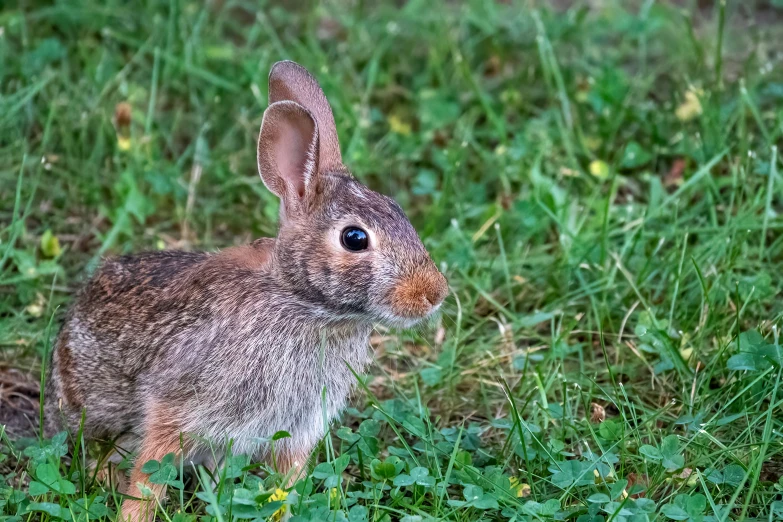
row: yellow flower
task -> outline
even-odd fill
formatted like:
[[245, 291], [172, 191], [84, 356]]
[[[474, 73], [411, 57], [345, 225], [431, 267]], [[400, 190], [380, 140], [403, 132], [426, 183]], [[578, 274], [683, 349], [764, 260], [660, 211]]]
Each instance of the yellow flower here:
[[336, 488], [330, 488], [329, 491], [330, 499], [332, 503], [337, 502], [339, 498], [339, 490]]
[[698, 95], [701, 92], [690, 89], [685, 94], [685, 100], [677, 108], [675, 112], [676, 116], [679, 120], [684, 122], [692, 120], [702, 114], [702, 107]]
[[[288, 496], [288, 492], [285, 491], [278, 487], [273, 494], [269, 498], [270, 502], [279, 501], [284, 502]], [[282, 505], [272, 516], [272, 520], [282, 520], [285, 513], [287, 509], [287, 505]]]
[[591, 174], [597, 178], [602, 179], [608, 178], [609, 174], [609, 165], [605, 161], [599, 160], [595, 160], [589, 163], [589, 170]]
[[131, 146], [131, 141], [129, 137], [119, 135], [117, 139], [118, 148], [122, 151], [126, 151], [130, 150]]
[[270, 501], [285, 501], [289, 493], [285, 491], [280, 488], [277, 488], [270, 498]]
[[509, 477], [510, 486], [511, 490], [515, 493], [518, 498], [523, 498], [528, 497], [531, 493], [531, 488], [528, 484], [524, 483], [520, 483], [518, 477]]
[[392, 131], [398, 134], [406, 136], [411, 134], [412, 130], [410, 123], [405, 122], [395, 115], [391, 115], [388, 119], [389, 126]]

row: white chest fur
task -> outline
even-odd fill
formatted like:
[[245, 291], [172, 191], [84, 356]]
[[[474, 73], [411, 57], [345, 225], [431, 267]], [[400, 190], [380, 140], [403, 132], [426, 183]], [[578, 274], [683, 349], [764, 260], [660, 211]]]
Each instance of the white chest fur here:
[[[288, 431], [292, 437], [284, 443], [297, 446], [311, 447], [323, 436], [328, 425], [343, 409], [357, 380], [352, 372], [363, 373], [369, 361], [369, 327], [335, 330], [322, 328], [318, 330], [301, 328], [297, 331], [288, 328], [247, 336], [249, 332], [235, 331], [221, 338], [219, 359], [211, 367], [211, 375], [203, 375], [194, 382], [196, 387], [186, 406], [190, 411], [184, 430], [208, 441], [217, 448], [224, 447], [231, 439], [234, 453], [264, 453], [264, 442], [278, 431]], [[245, 352], [243, 357], [232, 357], [234, 351]], [[245, 361], [233, 364], [229, 359]]]

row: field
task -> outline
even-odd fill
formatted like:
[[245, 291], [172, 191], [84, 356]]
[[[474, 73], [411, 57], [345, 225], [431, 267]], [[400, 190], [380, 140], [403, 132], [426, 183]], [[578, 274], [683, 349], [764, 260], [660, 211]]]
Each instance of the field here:
[[596, 521], [783, 519], [783, 353], [779, 337], [783, 316], [783, 161], [783, 4], [779, 2], [687, 2], [462, 2], [298, 2], [290, 10], [243, 1], [148, 0], [136, 3], [87, 0], [6, 4], [0, 15], [0, 521], [114, 519], [123, 496], [94, 464], [108, 449], [71, 437], [39, 438], [42, 365], [69, 301], [102, 256], [156, 249], [218, 249], [275, 234], [278, 206], [257, 175], [255, 145], [266, 100], [269, 65], [284, 58], [302, 63], [318, 77], [334, 109], [344, 158], [357, 178], [400, 202], [449, 281], [451, 292], [438, 319], [412, 331], [378, 329], [373, 338], [375, 361], [347, 411], [318, 449], [306, 479], [287, 492], [275, 470], [239, 454], [227, 460], [213, 478], [166, 459], [149, 465], [155, 480], [170, 485], [158, 518], [172, 521], [261, 519], [377, 521], [560, 520]]

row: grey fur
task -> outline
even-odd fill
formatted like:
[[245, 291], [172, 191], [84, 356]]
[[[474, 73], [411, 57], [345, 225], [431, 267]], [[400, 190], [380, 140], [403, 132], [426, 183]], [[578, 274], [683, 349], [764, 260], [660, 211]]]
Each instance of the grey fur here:
[[[275, 183], [283, 200], [278, 239], [264, 239], [217, 253], [157, 252], [106, 260], [74, 301], [55, 344], [47, 393], [47, 415], [75, 431], [85, 409], [87, 438], [111, 438], [130, 433], [146, 443], [145, 457], [155, 456], [172, 444], [171, 433], [185, 433], [191, 441], [184, 450], [196, 457], [203, 449], [202, 438], [222, 447], [232, 438], [235, 451], [266, 455], [259, 439], [284, 429], [293, 435], [278, 446], [287, 468], [298, 466], [325, 432], [326, 426], [343, 408], [356, 380], [350, 370], [364, 372], [370, 359], [368, 338], [374, 321], [407, 326], [434, 312], [447, 293], [447, 286], [400, 207], [393, 200], [370, 190], [351, 177], [345, 166], [333, 167], [340, 150], [319, 154], [318, 127], [334, 124], [324, 96], [309, 96], [318, 84], [296, 64], [284, 62], [275, 81], [299, 96], [296, 102], [278, 102], [269, 107], [276, 115], [263, 125], [258, 150], [269, 170], [261, 173], [266, 184]], [[281, 150], [297, 154], [305, 190], [300, 199], [276, 174], [274, 161]], [[347, 225], [363, 226], [371, 234], [371, 248], [364, 252], [348, 252], [339, 246], [340, 231]], [[278, 141], [281, 125], [285, 132], [312, 132], [312, 136], [299, 136], [306, 151]], [[301, 122], [302, 114], [312, 117], [315, 125], [288, 126], [292, 103]], [[331, 159], [327, 171], [319, 170], [318, 157]], [[336, 133], [332, 127], [329, 140], [336, 146]]]

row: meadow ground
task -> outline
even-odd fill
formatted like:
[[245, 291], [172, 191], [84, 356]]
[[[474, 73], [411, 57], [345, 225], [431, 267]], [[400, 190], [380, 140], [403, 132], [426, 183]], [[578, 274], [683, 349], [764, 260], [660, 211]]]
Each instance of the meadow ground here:
[[103, 450], [76, 440], [76, 454], [65, 455], [64, 437], [39, 442], [36, 433], [42, 357], [77, 284], [104, 255], [164, 248], [215, 249], [274, 234], [277, 205], [256, 174], [255, 141], [266, 102], [266, 76], [274, 60], [295, 59], [316, 73], [333, 105], [346, 161], [358, 178], [402, 203], [453, 288], [440, 320], [416, 331], [377, 331], [375, 363], [350, 408], [321, 445], [309, 476], [291, 492], [278, 491], [281, 476], [238, 455], [228, 461], [213, 481], [167, 461], [148, 465], [170, 493], [159, 517], [182, 522], [208, 516], [218, 520], [280, 518], [284, 508], [301, 520], [693, 520], [782, 519], [783, 515], [783, 397], [779, 335], [783, 313], [783, 181], [779, 145], [783, 131], [783, 26], [779, 1], [709, 6], [702, 2], [581, 2], [555, 11], [541, 2], [410, 2], [400, 7], [372, 2], [303, 2], [291, 11], [242, 1], [82, 1], [5, 3], [0, 13], [0, 425], [0, 520], [112, 519], [122, 496], [84, 464]]

